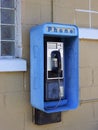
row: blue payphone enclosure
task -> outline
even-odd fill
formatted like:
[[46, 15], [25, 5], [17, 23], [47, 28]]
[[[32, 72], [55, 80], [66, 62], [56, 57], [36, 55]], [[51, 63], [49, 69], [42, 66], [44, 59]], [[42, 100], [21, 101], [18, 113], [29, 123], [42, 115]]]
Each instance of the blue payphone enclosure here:
[[[78, 46], [79, 42], [78, 37], [78, 30], [77, 26], [73, 25], [62, 24], [54, 23], [44, 23], [46, 24], [39, 25], [31, 28], [30, 33], [30, 101], [32, 106], [47, 113], [58, 112], [66, 111], [74, 109], [78, 107], [79, 103], [79, 62], [78, 57], [79, 55], [78, 50], [79, 52]], [[65, 99], [63, 99], [59, 101], [47, 101], [47, 103], [44, 99], [44, 43], [44, 36], [46, 36], [59, 37], [63, 39], [64, 45], [64, 83]]]

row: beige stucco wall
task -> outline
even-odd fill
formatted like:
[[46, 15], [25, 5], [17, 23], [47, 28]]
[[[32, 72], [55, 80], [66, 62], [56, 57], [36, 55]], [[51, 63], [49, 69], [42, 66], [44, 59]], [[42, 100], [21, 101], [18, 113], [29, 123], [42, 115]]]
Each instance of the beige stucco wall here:
[[[81, 39], [79, 44], [80, 46], [80, 51], [79, 55], [80, 59], [80, 63], [79, 67], [80, 73], [80, 98], [81, 102], [79, 108], [73, 111], [62, 112], [62, 121], [59, 123], [52, 124], [48, 125], [40, 126], [35, 125], [32, 121], [32, 108], [30, 105], [30, 99], [29, 93], [30, 89], [29, 78], [29, 63], [30, 65], [29, 56], [29, 31], [31, 27], [44, 22], [49, 22], [53, 20], [55, 22], [65, 23], [76, 24], [81, 27], [87, 27], [98, 28], [98, 14], [96, 13], [88, 13], [76, 11], [76, 9], [81, 9], [86, 10], [91, 9], [97, 11], [98, 11], [97, 0], [84, 0], [86, 1], [80, 0], [53, 0], [53, 10], [51, 4], [51, 0], [20, 0], [22, 1], [21, 5], [22, 27], [22, 36], [23, 54], [23, 58], [26, 58], [28, 63], [28, 71], [26, 72], [18, 72], [4, 73], [0, 73], [0, 130], [56, 130], [98, 130], [98, 100], [92, 100], [94, 99], [98, 99], [98, 45], [98, 41], [96, 40], [86, 40]], [[91, 5], [90, 6], [89, 1], [91, 1]]]

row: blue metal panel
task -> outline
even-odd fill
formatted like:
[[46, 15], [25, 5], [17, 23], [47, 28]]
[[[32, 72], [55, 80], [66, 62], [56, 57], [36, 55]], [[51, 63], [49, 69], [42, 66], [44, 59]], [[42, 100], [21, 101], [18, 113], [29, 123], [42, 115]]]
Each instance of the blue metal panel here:
[[[32, 106], [45, 112], [49, 113], [54, 112], [58, 112], [65, 111], [77, 108], [77, 107], [79, 104], [79, 77], [78, 64], [79, 66], [78, 59], [78, 54], [79, 56], [78, 49], [78, 43], [79, 45], [78, 36], [78, 28], [74, 25], [68, 25], [53, 23], [46, 23], [32, 28], [30, 32], [30, 92], [31, 98], [30, 96], [31, 104]], [[63, 37], [64, 41], [64, 81], [64, 85], [65, 95], [66, 99], [61, 99], [63, 100], [45, 102], [44, 99], [44, 35], [50, 36]], [[52, 106], [52, 110], [51, 108]]]
[[[67, 41], [65, 48], [65, 60], [64, 60], [66, 68], [65, 66], [65, 78], [66, 76], [65, 86], [67, 86], [65, 91], [66, 91], [66, 95], [68, 100], [67, 105], [70, 108], [68, 109], [73, 109], [77, 107], [79, 102], [79, 79], [78, 64], [79, 66], [78, 59], [78, 38], [74, 37], [76, 38], [69, 38], [71, 39]], [[68, 44], [70, 45], [67, 45]]]
[[44, 73], [44, 61], [43, 57], [44, 59], [43, 52], [44, 54], [43, 45], [43, 39], [42, 28], [38, 27], [37, 27], [33, 29], [31, 29], [30, 36], [30, 87], [31, 85], [30, 89], [31, 97], [30, 96], [31, 102], [31, 104], [37, 108], [43, 109], [44, 104], [44, 100], [43, 96], [44, 96], [43, 90], [44, 82], [43, 83], [44, 79], [43, 81]]

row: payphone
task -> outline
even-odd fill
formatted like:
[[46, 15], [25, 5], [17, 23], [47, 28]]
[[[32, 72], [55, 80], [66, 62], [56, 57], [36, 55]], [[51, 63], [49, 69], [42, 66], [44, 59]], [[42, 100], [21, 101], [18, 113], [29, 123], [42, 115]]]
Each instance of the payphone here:
[[32, 28], [30, 32], [30, 92], [31, 98], [30, 96], [31, 105], [36, 108], [42, 111], [47, 113], [51, 113], [65, 111], [77, 108], [77, 107], [79, 103], [79, 84], [78, 63], [78, 28], [74, 25], [70, 25], [54, 23], [46, 23]]
[[45, 66], [44, 64], [45, 68], [45, 92], [44, 96], [45, 94], [45, 100], [48, 101], [58, 100], [64, 98], [64, 83], [63, 85], [64, 81], [63, 83], [64, 76], [63, 65], [64, 58], [63, 60], [63, 42], [47, 42], [45, 45]]

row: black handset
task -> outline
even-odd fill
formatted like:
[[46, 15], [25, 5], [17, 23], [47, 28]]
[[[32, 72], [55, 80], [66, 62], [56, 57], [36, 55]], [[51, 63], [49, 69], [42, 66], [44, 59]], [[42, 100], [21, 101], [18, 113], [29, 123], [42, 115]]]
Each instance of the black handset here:
[[51, 61], [52, 71], [59, 74], [61, 73], [61, 55], [59, 50], [55, 50], [51, 52]]

